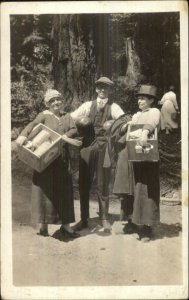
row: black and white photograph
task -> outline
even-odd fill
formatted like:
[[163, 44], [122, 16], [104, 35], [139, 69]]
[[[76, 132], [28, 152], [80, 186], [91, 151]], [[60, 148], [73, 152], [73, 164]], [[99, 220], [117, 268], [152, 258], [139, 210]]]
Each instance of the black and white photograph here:
[[45, 1], [41, 2], [3, 2], [1, 12], [1, 210], [1, 238], [2, 299], [188, 299], [188, 82], [188, 10], [187, 1]]

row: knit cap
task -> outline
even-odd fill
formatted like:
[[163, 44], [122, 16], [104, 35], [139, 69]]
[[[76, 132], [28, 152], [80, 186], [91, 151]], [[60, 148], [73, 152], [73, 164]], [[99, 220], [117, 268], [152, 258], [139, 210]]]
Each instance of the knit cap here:
[[52, 98], [61, 97], [61, 93], [60, 93], [56, 90], [52, 89], [48, 89], [45, 94], [44, 101], [46, 106], [48, 107], [49, 102]]

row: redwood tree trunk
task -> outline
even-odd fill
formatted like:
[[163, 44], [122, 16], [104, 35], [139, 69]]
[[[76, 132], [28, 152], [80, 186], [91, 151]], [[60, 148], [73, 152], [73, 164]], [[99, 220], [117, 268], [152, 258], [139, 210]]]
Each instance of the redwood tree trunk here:
[[134, 41], [131, 37], [130, 37], [126, 39], [126, 56], [127, 64], [125, 80], [126, 85], [130, 87], [131, 88], [135, 88], [141, 80], [142, 79], [140, 63], [140, 59], [136, 51]]
[[96, 68], [96, 64], [94, 51], [93, 32], [93, 20], [90, 16], [80, 15], [57, 15], [54, 17], [53, 28], [53, 68], [55, 88], [62, 92], [65, 102], [65, 109], [68, 110], [76, 108], [83, 102], [91, 99], [94, 92], [94, 85]]

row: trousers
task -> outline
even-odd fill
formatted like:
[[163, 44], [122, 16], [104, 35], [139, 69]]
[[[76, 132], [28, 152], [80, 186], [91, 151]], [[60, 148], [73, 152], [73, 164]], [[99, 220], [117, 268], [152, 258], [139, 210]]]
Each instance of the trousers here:
[[108, 218], [109, 202], [109, 186], [111, 170], [110, 168], [104, 168], [103, 166], [106, 147], [106, 143], [100, 145], [96, 142], [88, 147], [83, 147], [80, 152], [79, 165], [79, 189], [80, 197], [81, 219], [85, 220], [89, 218], [89, 202], [90, 192], [94, 177], [96, 174], [96, 186], [99, 205], [100, 220], [105, 220]]

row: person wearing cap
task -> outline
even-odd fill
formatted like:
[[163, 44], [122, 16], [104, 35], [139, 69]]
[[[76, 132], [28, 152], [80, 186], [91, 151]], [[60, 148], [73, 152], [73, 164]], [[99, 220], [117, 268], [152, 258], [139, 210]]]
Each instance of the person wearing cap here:
[[[159, 181], [159, 162], [138, 162], [128, 163], [128, 153], [125, 141], [125, 146], [119, 153], [113, 189], [113, 193], [117, 194], [121, 201], [121, 207], [123, 216], [121, 218], [125, 217], [128, 222], [123, 229], [124, 233], [126, 234], [139, 233], [139, 239], [145, 242], [151, 240], [152, 226], [158, 225], [159, 219], [160, 184]], [[131, 121], [125, 122], [123, 121], [118, 128], [120, 134], [126, 133], [122, 137], [126, 142], [126, 134], [129, 124], [143, 124], [142, 132], [139, 138], [139, 144], [144, 147], [147, 143], [148, 136], [153, 133], [155, 129], [160, 127], [160, 111], [156, 108], [151, 106], [157, 101], [156, 87], [151, 85], [141, 85], [137, 95], [138, 99], [138, 103], [140, 111], [133, 115]]]
[[92, 101], [88, 101], [82, 104], [80, 107], [70, 114], [73, 119], [76, 123], [78, 130], [82, 130], [84, 134], [82, 147], [80, 151], [79, 166], [79, 189], [80, 197], [81, 221], [75, 226], [76, 230], [80, 230], [84, 228], [88, 227], [89, 209], [89, 201], [90, 189], [93, 181], [94, 175], [96, 172], [97, 193], [99, 204], [99, 212], [102, 226], [107, 233], [111, 231], [111, 227], [108, 219], [109, 191], [110, 168], [103, 168], [103, 165], [107, 140], [107, 130], [110, 126], [112, 121], [116, 119], [124, 113], [120, 106], [109, 99], [109, 94], [110, 94], [114, 84], [108, 77], [100, 77], [95, 83], [96, 87], [97, 99]]
[[175, 92], [175, 90], [174, 86], [170, 86], [169, 89], [169, 91], [164, 94], [159, 104], [162, 105], [161, 112], [161, 130], [165, 130], [166, 134], [167, 134], [174, 129], [178, 128], [178, 122], [177, 122], [175, 117], [179, 112], [179, 110]]
[[[35, 170], [33, 174], [31, 198], [31, 222], [34, 224], [40, 223], [40, 226], [38, 234], [44, 236], [48, 236], [48, 224], [57, 224], [61, 223], [62, 225], [60, 229], [62, 235], [71, 238], [75, 238], [79, 236], [70, 226], [70, 223], [75, 221], [74, 211], [72, 179], [70, 170], [69, 155], [67, 146], [65, 144], [62, 149], [62, 154], [49, 165], [45, 170], [40, 173]], [[35, 126], [41, 123], [53, 130], [62, 135], [66, 132], [68, 136], [72, 135], [72, 130], [74, 133], [76, 129], [72, 119], [68, 115], [64, 116], [61, 115], [62, 103], [62, 99], [61, 94], [56, 90], [50, 89], [45, 93], [44, 101], [47, 109], [37, 115], [35, 119], [27, 125], [16, 140], [17, 144], [22, 145], [27, 142], [27, 138]]]

